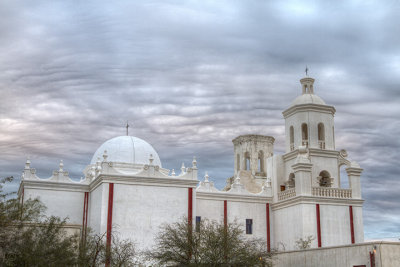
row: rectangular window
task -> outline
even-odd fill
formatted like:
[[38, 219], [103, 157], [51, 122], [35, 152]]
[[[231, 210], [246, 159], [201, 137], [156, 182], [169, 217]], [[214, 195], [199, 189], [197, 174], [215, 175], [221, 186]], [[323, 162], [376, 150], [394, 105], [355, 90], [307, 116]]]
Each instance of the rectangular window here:
[[201, 220], [201, 216], [196, 216], [195, 230], [196, 232], [200, 232], [200, 226]]
[[252, 226], [253, 222], [252, 219], [246, 219], [246, 234], [252, 234]]

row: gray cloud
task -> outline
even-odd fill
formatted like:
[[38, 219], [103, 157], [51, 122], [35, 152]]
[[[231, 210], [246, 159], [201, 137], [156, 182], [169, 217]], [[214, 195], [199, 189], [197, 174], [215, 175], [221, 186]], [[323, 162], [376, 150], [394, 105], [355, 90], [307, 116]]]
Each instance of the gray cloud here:
[[[124, 122], [131, 121], [131, 133], [152, 143], [159, 153], [164, 167], [179, 169], [182, 161], [189, 165], [193, 155], [197, 156], [201, 174], [207, 169], [220, 189], [233, 171], [232, 139], [240, 134], [255, 133], [275, 136], [275, 153], [284, 152], [284, 123], [281, 113], [300, 92], [299, 80], [307, 63], [316, 80], [316, 92], [329, 104], [335, 105], [337, 112], [335, 119], [337, 148], [347, 148], [351, 157], [364, 167], [363, 184], [365, 230], [367, 238], [400, 236], [399, 216], [400, 208], [395, 205], [400, 198], [398, 176], [400, 121], [400, 52], [399, 1], [319, 1], [286, 1], [268, 2], [254, 1], [201, 2], [159, 1], [80, 2], [76, 1], [16, 1], [0, 4], [0, 175], [19, 175], [28, 154], [41, 177], [49, 177], [61, 158], [73, 177], [77, 179], [99, 145], [109, 138], [124, 134]], [[15, 183], [9, 190], [17, 188]]]

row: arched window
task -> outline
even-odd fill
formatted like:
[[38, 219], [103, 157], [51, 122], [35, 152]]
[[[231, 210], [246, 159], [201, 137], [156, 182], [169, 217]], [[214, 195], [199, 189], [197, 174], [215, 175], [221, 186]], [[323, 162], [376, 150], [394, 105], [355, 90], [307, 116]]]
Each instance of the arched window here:
[[237, 171], [240, 171], [240, 154], [237, 154], [237, 158], [236, 163], [237, 161], [237, 166], [236, 167]]
[[262, 173], [263, 174], [265, 170], [264, 165], [264, 153], [263, 151], [259, 151], [258, 156], [258, 172]]
[[293, 126], [290, 126], [290, 151], [293, 151], [294, 149], [294, 130]]
[[318, 126], [318, 144], [320, 149], [325, 149], [325, 130], [324, 125], [323, 123], [319, 123]]
[[250, 168], [250, 156], [248, 152], [247, 151], [244, 155], [244, 170], [249, 170]]
[[302, 145], [308, 147], [308, 127], [306, 123], [303, 123], [301, 127], [302, 131]]
[[332, 179], [328, 171], [324, 170], [325, 171], [321, 171], [318, 178], [319, 182], [319, 185], [322, 187], [331, 187], [332, 183]]

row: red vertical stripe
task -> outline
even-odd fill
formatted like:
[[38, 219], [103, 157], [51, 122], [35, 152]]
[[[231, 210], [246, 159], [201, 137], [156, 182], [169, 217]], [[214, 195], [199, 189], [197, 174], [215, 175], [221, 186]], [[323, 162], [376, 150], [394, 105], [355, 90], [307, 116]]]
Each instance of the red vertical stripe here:
[[188, 222], [191, 226], [192, 223], [193, 215], [193, 188], [188, 188]]
[[82, 238], [84, 238], [85, 226], [86, 210], [86, 206], [87, 200], [86, 202], [87, 194], [88, 193], [84, 192], [84, 199], [83, 214], [82, 229]]
[[270, 216], [269, 207], [269, 203], [267, 203], [266, 206], [266, 213], [267, 229], [267, 251], [269, 252], [271, 251], [270, 238]]
[[86, 213], [85, 218], [86, 216], [85, 221], [85, 240], [86, 238], [87, 229], [88, 213], [88, 208], [89, 196], [89, 192], [84, 193], [86, 194], [86, 208], [85, 215]]
[[321, 247], [321, 235], [320, 218], [320, 208], [319, 204], [316, 204], [316, 208], [317, 224], [317, 231], [318, 243], [318, 247]]
[[[115, 184], [111, 183], [109, 185], [109, 189], [108, 208], [107, 227], [107, 231], [106, 242], [107, 250], [109, 251], [111, 247], [111, 239], [112, 221], [113, 202], [114, 185]], [[106, 263], [106, 267], [107, 267], [110, 265], [110, 261], [109, 256], [107, 256]]]
[[369, 252], [370, 257], [370, 261], [371, 267], [375, 267], [376, 266], [375, 263], [375, 253], [373, 252]]
[[353, 215], [353, 211], [352, 206], [349, 206], [350, 219], [350, 223], [351, 237], [351, 243], [353, 244], [355, 243], [354, 228]]
[[224, 225], [227, 226], [227, 200], [224, 200]]

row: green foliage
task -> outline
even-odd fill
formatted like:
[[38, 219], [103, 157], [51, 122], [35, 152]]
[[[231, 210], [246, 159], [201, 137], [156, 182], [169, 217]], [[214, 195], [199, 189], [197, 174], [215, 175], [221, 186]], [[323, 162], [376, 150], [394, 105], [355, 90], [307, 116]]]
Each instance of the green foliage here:
[[134, 266], [138, 263], [136, 257], [138, 254], [135, 249], [134, 243], [127, 239], [122, 240], [116, 235], [112, 235], [112, 243], [109, 252], [106, 245], [106, 233], [100, 234], [96, 234], [92, 233], [89, 228], [89, 233], [86, 238], [86, 242], [81, 242], [78, 259], [78, 266], [89, 267], [104, 266], [109, 257], [110, 266], [120, 267], [124, 266], [125, 267]]
[[10, 242], [5, 249], [4, 266], [74, 266], [76, 259], [76, 252], [78, 241], [75, 236], [67, 236], [63, 228], [65, 221], [53, 216], [48, 218], [39, 224], [36, 223], [26, 224], [21, 228], [19, 232], [14, 232], [12, 237], [10, 238]]
[[159, 264], [173, 266], [272, 266], [271, 260], [272, 254], [267, 252], [265, 245], [261, 240], [246, 238], [241, 226], [235, 222], [226, 225], [213, 221], [209, 221], [205, 220], [201, 223], [199, 231], [196, 232], [187, 221], [185, 218], [175, 223], [163, 225], [157, 239], [157, 246], [147, 253], [148, 259], [157, 261]]
[[13, 181], [13, 177], [8, 177], [0, 180], [0, 266], [27, 266], [31, 267], [62, 266], [77, 266], [92, 267], [104, 265], [107, 259], [110, 259], [110, 266], [133, 266], [136, 253], [134, 245], [130, 240], [120, 240], [117, 236], [113, 236], [111, 249], [107, 250], [106, 245], [105, 234], [98, 235], [90, 232], [85, 238], [85, 240], [80, 240], [80, 236], [66, 233], [66, 220], [53, 216], [48, 217], [44, 216], [45, 206], [37, 199], [28, 199], [23, 202], [19, 199], [15, 197], [15, 192], [9, 193], [5, 193], [3, 190], [5, 184]]
[[54, 216], [46, 218], [43, 214], [45, 208], [41, 202], [37, 199], [28, 199], [23, 203], [17, 198], [13, 197], [16, 192], [8, 193], [4, 193], [3, 188], [6, 183], [12, 182], [13, 177], [8, 177], [0, 180], [0, 266], [71, 266], [75, 264], [76, 252], [78, 241], [76, 237], [66, 235], [64, 228], [66, 221]]

